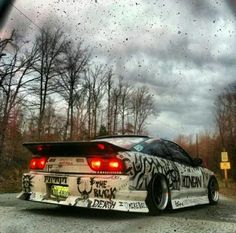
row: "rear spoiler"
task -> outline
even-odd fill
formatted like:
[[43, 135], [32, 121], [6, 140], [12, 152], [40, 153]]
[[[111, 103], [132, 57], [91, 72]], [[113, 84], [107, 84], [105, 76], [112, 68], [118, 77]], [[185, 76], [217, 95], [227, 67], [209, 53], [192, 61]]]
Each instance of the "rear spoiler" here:
[[94, 142], [89, 142], [83, 141], [85, 142], [39, 142], [33, 143], [35, 142], [24, 143], [23, 146], [25, 146], [32, 154], [37, 155], [44, 156], [57, 157], [55, 156], [62, 157], [70, 157], [92, 155], [108, 155], [119, 152], [123, 151], [127, 151], [129, 149], [122, 148], [110, 143], [104, 141]]

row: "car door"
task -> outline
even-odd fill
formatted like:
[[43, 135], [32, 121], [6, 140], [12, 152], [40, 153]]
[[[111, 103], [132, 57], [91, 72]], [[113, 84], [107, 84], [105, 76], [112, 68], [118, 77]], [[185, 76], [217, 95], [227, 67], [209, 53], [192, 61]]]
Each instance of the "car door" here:
[[[147, 166], [146, 171], [150, 171], [147, 173], [150, 174], [148, 182], [152, 179], [154, 174], [158, 173], [164, 175], [165, 177], [168, 181], [169, 189], [170, 191], [175, 190], [180, 190], [180, 182], [179, 173], [174, 162], [173, 161], [172, 157], [164, 143], [159, 139], [151, 139], [136, 145], [131, 149], [146, 154], [153, 156], [149, 158], [149, 163], [146, 163]], [[151, 168], [150, 167], [150, 162], [152, 163]]]
[[[172, 157], [174, 163], [176, 167], [179, 172], [180, 178], [180, 190], [175, 192], [173, 192], [172, 197], [173, 199], [180, 200], [185, 200], [184, 202], [182, 201], [177, 202], [177, 205], [183, 205], [187, 206], [191, 205], [191, 201], [194, 202], [196, 197], [197, 198], [202, 196], [205, 194], [205, 190], [203, 186], [203, 179], [202, 172], [200, 168], [193, 165], [193, 161], [191, 157], [178, 145], [170, 141], [166, 140], [164, 140], [165, 145], [167, 146], [168, 150]], [[189, 199], [189, 204], [187, 200], [187, 199]]]

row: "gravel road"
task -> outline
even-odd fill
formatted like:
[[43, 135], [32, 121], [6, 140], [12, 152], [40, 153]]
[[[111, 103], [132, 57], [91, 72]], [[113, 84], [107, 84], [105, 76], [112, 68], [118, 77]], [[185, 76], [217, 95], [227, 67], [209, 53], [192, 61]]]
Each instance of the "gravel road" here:
[[144, 214], [138, 214], [122, 212], [93, 210], [78, 208], [62, 208], [57, 206], [23, 201], [16, 199], [16, 194], [0, 194], [0, 233], [65, 233], [63, 232], [72, 233], [76, 232], [91, 233], [128, 232], [141, 233], [159, 233], [169, 233], [173, 232], [190, 233], [210, 232], [215, 233], [236, 233], [236, 201], [222, 196], [220, 203], [216, 206], [209, 206], [207, 205], [173, 211], [168, 211], [159, 216], [154, 217]]

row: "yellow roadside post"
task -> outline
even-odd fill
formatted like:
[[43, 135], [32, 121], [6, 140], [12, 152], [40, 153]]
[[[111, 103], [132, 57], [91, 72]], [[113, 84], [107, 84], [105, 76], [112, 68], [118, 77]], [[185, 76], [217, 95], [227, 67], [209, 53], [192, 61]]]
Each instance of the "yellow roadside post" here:
[[228, 160], [228, 153], [224, 151], [225, 152], [221, 152], [221, 158], [220, 167], [223, 171], [224, 169], [224, 177], [225, 183], [225, 187], [228, 187], [228, 175], [227, 170], [231, 169], [231, 165], [229, 161]]

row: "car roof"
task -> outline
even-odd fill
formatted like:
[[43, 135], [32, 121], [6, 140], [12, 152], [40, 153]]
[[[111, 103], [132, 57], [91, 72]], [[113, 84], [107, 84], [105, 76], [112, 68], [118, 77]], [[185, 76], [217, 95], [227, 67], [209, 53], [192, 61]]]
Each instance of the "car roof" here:
[[150, 138], [152, 138], [146, 135], [138, 135], [132, 134], [130, 135], [114, 135], [100, 136], [95, 138], [95, 139], [99, 139], [114, 138], [121, 138], [126, 137], [135, 138], [133, 137], [147, 138], [147, 139]]

